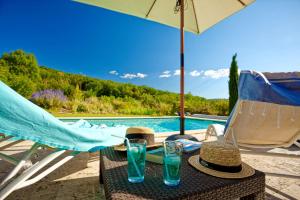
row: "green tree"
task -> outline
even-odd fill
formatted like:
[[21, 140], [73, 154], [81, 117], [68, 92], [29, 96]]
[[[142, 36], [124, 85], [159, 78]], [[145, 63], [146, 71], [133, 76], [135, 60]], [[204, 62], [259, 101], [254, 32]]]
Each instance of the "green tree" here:
[[230, 66], [229, 83], [229, 114], [232, 111], [238, 99], [238, 81], [239, 77], [238, 72], [238, 65], [236, 60], [237, 54], [234, 54], [233, 58], [232, 56], [231, 68]]
[[10, 87], [20, 94], [21, 95], [27, 98], [30, 98], [33, 93], [36, 89], [36, 84], [30, 79], [24, 76], [20, 76], [12, 75], [10, 77], [11, 80], [9, 80], [10, 84]]
[[39, 67], [36, 59], [34, 55], [26, 53], [22, 50], [17, 50], [8, 54], [7, 53], [3, 54], [2, 58], [1, 59], [4, 65], [5, 65], [9, 68], [9, 72], [12, 74], [28, 76], [27, 77], [33, 80], [36, 80], [40, 78], [39, 71]]
[[0, 61], [0, 80], [6, 83], [7, 83], [9, 74], [8, 68], [3, 66]]

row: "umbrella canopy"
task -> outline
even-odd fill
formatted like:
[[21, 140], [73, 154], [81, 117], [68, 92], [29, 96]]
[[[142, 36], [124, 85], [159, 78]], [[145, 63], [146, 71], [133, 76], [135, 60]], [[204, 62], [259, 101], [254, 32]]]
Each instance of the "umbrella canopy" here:
[[[75, 0], [75, 1], [112, 10], [118, 12], [134, 16], [161, 23], [170, 26], [180, 28], [180, 13], [175, 11], [176, 4], [177, 0]], [[204, 31], [217, 23], [227, 17], [244, 8], [248, 5], [255, 1], [253, 0], [184, 0], [185, 7], [184, 12], [184, 30], [198, 34], [202, 33]]]
[[[170, 26], [180, 28], [180, 106], [180, 135], [184, 135], [184, 30], [198, 34], [199, 34], [206, 30], [220, 21], [240, 10], [256, 0], [75, 0], [75, 1], [91, 5], [100, 7], [122, 13], [146, 19]], [[176, 139], [175, 137], [171, 139]]]

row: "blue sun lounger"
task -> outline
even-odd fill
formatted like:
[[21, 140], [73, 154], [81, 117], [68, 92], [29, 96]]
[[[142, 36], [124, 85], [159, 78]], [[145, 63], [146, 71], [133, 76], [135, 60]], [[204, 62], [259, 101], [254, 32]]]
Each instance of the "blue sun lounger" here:
[[206, 139], [212, 135], [220, 139], [223, 139], [247, 150], [242, 153], [251, 153], [253, 151], [262, 155], [293, 157], [299, 158], [299, 156], [294, 154], [278, 153], [270, 153], [265, 151], [275, 148], [289, 147], [293, 145], [300, 147], [300, 116], [300, 72], [272, 73], [264, 73], [246, 70], [240, 72], [239, 83], [239, 97], [237, 102], [227, 121], [226, 126], [215, 124], [210, 125], [207, 130]]
[[[38, 181], [71, 159], [80, 152], [90, 152], [99, 150], [109, 146], [117, 145], [124, 142], [123, 138], [125, 137], [126, 127], [108, 127], [104, 128], [92, 126], [88, 128], [79, 126], [69, 125], [56, 118], [41, 108], [24, 98], [6, 85], [0, 81], [0, 134], [2, 137], [1, 142], [11, 139], [20, 140], [30, 140], [36, 143], [26, 152], [22, 159], [18, 160], [11, 156], [0, 153], [0, 158], [13, 164], [16, 166], [0, 184], [0, 200], [4, 199], [12, 192], [16, 190], [32, 184]], [[41, 147], [46, 147], [57, 149], [42, 160], [28, 167], [31, 156]], [[52, 161], [64, 153], [66, 150], [70, 150], [70, 155], [63, 158], [59, 161], [33, 178], [31, 177]], [[27, 165], [26, 170], [18, 176], [16, 176], [19, 171]]]

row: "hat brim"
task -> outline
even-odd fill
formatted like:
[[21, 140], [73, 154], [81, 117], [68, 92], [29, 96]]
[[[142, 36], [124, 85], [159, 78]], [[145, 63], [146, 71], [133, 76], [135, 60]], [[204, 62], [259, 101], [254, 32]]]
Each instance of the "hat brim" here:
[[232, 179], [236, 179], [245, 178], [251, 176], [255, 174], [255, 170], [250, 166], [245, 163], [242, 163], [242, 170], [239, 172], [235, 173], [231, 173], [218, 171], [208, 168], [204, 166], [199, 163], [199, 155], [194, 155], [196, 156], [191, 156], [188, 160], [188, 161], [190, 164], [191, 165], [198, 170], [209, 175], [210, 175], [221, 178]]
[[[117, 151], [126, 151], [127, 149], [125, 145], [123, 143], [122, 145], [116, 146], [114, 146], [114, 150]], [[145, 147], [148, 149], [153, 149], [151, 148], [161, 147], [162, 145], [162, 143], [154, 143], [156, 144], [148, 145]]]

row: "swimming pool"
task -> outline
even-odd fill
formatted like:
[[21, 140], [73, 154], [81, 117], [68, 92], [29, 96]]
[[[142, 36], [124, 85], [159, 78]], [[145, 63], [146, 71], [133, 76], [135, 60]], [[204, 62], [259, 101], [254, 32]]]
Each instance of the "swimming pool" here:
[[[109, 127], [112, 127], [120, 125], [129, 126], [143, 126], [151, 128], [156, 132], [170, 132], [179, 131], [180, 123], [180, 121], [178, 117], [170, 117], [166, 118], [112, 118], [106, 119], [100, 118], [94, 119], [86, 119], [89, 123], [97, 125], [101, 125], [104, 124]], [[224, 121], [207, 120], [191, 118], [186, 118], [185, 121], [185, 130], [192, 130], [205, 129], [211, 124], [216, 124], [214, 123], [226, 125]], [[62, 121], [67, 122], [73, 122], [79, 120], [77, 119], [61, 119]]]

